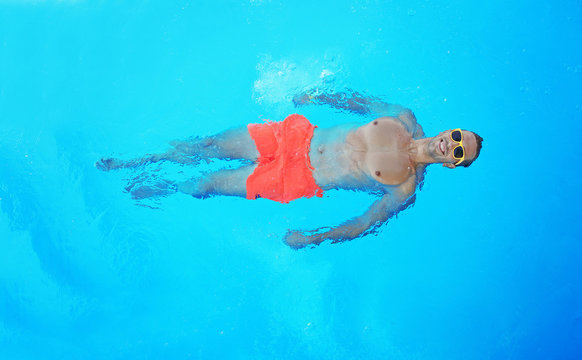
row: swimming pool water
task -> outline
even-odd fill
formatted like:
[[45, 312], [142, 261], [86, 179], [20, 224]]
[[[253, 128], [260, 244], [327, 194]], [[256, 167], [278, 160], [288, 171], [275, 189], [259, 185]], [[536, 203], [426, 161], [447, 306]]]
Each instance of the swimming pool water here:
[[[333, 1], [158, 1], [112, 2], [86, 0], [0, 1], [0, 358], [5, 359], [229, 359], [576, 359], [582, 357], [582, 327], [579, 147], [582, 113], [582, 8], [579, 1], [529, 2]], [[329, 190], [323, 198], [301, 199], [288, 204], [223, 197], [199, 200], [180, 194], [144, 203], [135, 203], [123, 189], [132, 178], [188, 177], [199, 169], [161, 164], [136, 171], [100, 172], [93, 165], [102, 156], [134, 157], [165, 150], [172, 139], [206, 135], [264, 119], [279, 120], [298, 111], [319, 127], [368, 119], [324, 107], [294, 108], [291, 99], [298, 91], [315, 87], [338, 91], [350, 88], [411, 108], [428, 136], [456, 126], [476, 131], [485, 139], [481, 157], [468, 169], [449, 170], [435, 165], [429, 168], [415, 206], [389, 221], [378, 233], [346, 243], [294, 251], [280, 241], [286, 230], [333, 226], [362, 213], [375, 198], [370, 194]]]

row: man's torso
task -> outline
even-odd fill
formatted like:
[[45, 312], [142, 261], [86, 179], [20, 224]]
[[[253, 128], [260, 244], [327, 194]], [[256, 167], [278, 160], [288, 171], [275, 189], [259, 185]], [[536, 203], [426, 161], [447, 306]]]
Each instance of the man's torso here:
[[325, 129], [316, 128], [313, 135], [309, 155], [315, 181], [324, 190], [335, 188], [353, 189], [384, 192], [391, 187], [402, 184], [415, 175], [416, 170], [414, 165], [410, 160], [409, 147], [412, 140], [412, 136], [403, 123], [395, 118], [383, 117], [364, 125], [358, 124], [347, 124]]

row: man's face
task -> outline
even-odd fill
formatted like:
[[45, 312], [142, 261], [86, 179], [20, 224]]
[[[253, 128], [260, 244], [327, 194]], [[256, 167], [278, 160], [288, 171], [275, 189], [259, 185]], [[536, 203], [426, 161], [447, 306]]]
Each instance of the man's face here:
[[[443, 163], [443, 166], [454, 168], [454, 164], [459, 160], [454, 158], [453, 153], [453, 149], [460, 144], [452, 140], [450, 135], [453, 130], [447, 130], [440, 133], [431, 140], [428, 145], [428, 153], [438, 162]], [[477, 144], [475, 136], [473, 132], [462, 130], [463, 140], [462, 138], [465, 155], [465, 160], [471, 160], [475, 158], [476, 154]]]

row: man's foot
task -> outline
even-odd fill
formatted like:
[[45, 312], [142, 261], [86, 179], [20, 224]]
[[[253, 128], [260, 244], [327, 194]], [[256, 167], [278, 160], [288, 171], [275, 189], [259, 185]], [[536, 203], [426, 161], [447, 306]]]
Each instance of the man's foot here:
[[103, 171], [107, 171], [117, 169], [123, 166], [123, 162], [117, 159], [111, 158], [102, 158], [102, 159], [96, 162], [95, 165], [96, 168]]

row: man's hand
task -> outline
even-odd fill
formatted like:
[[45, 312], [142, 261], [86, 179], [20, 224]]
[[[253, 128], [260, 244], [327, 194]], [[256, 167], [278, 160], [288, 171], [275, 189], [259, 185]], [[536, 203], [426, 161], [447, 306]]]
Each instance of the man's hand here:
[[292, 248], [296, 249], [300, 249], [309, 245], [317, 245], [320, 241], [316, 235], [306, 235], [305, 233], [298, 231], [288, 231], [284, 237], [284, 242]]
[[309, 104], [312, 100], [313, 98], [314, 97], [307, 93], [301, 93], [296, 95], [295, 95], [292, 100], [295, 106], [298, 107], [303, 106]]
[[380, 199], [376, 200], [368, 210], [362, 215], [349, 220], [336, 227], [323, 227], [315, 230], [307, 231], [296, 231], [290, 230], [284, 237], [284, 242], [292, 248], [297, 249], [303, 248], [312, 245], [318, 245], [323, 242], [329, 240], [335, 243], [351, 240], [361, 236], [367, 232], [371, 231], [383, 224], [396, 214], [412, 205], [415, 199], [414, 193], [416, 181], [412, 175], [408, 180], [390, 193], [386, 193]]

